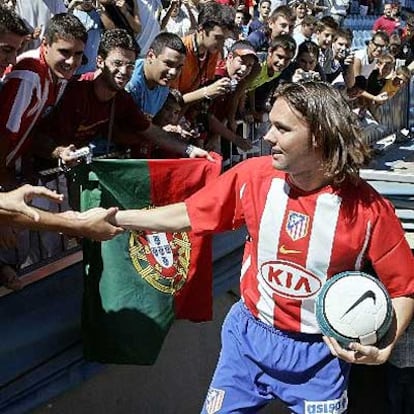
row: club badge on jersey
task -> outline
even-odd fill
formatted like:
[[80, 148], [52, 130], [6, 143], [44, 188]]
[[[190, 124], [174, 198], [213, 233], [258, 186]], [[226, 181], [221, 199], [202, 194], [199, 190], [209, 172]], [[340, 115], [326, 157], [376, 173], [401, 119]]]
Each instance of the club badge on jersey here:
[[293, 241], [295, 241], [305, 237], [308, 233], [309, 221], [309, 216], [293, 211], [289, 211], [287, 221], [286, 227], [286, 231]]

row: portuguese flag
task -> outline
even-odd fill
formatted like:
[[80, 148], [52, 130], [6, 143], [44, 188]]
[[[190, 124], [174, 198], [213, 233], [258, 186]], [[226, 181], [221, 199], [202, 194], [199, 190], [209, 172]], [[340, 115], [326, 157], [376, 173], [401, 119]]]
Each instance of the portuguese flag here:
[[[154, 364], [169, 329], [176, 318], [198, 321], [212, 320], [212, 237], [197, 237], [190, 232], [162, 233], [128, 231], [112, 240], [101, 243], [85, 240], [84, 247], [85, 284], [82, 317], [82, 327], [85, 359], [106, 363], [131, 364]], [[99, 207], [117, 206], [121, 209], [151, 208], [182, 201], [220, 173], [220, 162], [213, 163], [203, 159], [173, 159], [169, 160], [94, 160], [89, 166], [81, 187], [81, 210]]]

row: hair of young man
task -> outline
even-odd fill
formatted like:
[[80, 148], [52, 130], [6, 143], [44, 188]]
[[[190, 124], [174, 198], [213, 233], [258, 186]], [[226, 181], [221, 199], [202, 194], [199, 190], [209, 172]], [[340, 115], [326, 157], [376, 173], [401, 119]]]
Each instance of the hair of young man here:
[[14, 34], [18, 36], [25, 36], [31, 33], [29, 29], [23, 20], [18, 14], [4, 6], [5, 5], [0, 5], [0, 34], [10, 33]]
[[339, 27], [337, 22], [330, 16], [324, 16], [317, 22], [317, 26], [316, 30], [317, 32], [321, 32], [325, 30], [326, 29], [331, 29], [335, 31], [337, 31]]
[[408, 79], [410, 79], [412, 74], [410, 70], [407, 66], [401, 66], [397, 68], [395, 72], [397, 76], [398, 75], [402, 75]]
[[311, 41], [305, 41], [300, 44], [298, 48], [297, 57], [304, 53], [307, 53], [314, 56], [318, 59], [320, 51], [319, 47], [315, 42]]
[[395, 63], [395, 59], [394, 56], [389, 53], [385, 53], [378, 57], [376, 60], [379, 63], [390, 63], [394, 64]]
[[48, 44], [52, 44], [60, 39], [71, 40], [75, 39], [81, 41], [86, 44], [88, 36], [87, 32], [85, 28], [78, 18], [72, 14], [64, 13], [54, 15], [49, 21], [45, 33], [45, 38]]
[[289, 35], [285, 34], [284, 35], [280, 35], [273, 39], [270, 44], [269, 49], [269, 53], [273, 53], [276, 49], [281, 48], [292, 53], [296, 52], [296, 43], [293, 37]]
[[173, 102], [177, 104], [182, 108], [183, 108], [185, 104], [184, 101], [183, 96], [179, 90], [173, 88], [169, 90], [169, 93], [167, 97], [167, 101]]
[[374, 33], [371, 39], [372, 43], [373, 42], [378, 38], [382, 39], [388, 46], [389, 42], [389, 37], [387, 33], [383, 31], [378, 31]]
[[340, 38], [343, 38], [347, 40], [350, 46], [352, 44], [353, 36], [352, 32], [349, 29], [339, 28], [336, 32], [333, 38], [333, 40], [334, 42]]
[[111, 51], [117, 48], [133, 51], [137, 55], [139, 54], [139, 50], [137, 48], [137, 44], [127, 30], [123, 29], [112, 29], [104, 32], [104, 34], [102, 35], [98, 50], [98, 55], [105, 59]]
[[259, 3], [259, 8], [262, 4], [267, 3], [271, 4], [271, 0], [261, 0]]
[[205, 3], [200, 6], [200, 11], [198, 17], [198, 28], [204, 30], [207, 34], [216, 26], [226, 29], [233, 30], [235, 25], [234, 21], [235, 17], [235, 9], [229, 6], [217, 3], [214, 1], [210, 1], [212, 2]]
[[161, 53], [162, 53], [165, 48], [169, 48], [176, 51], [181, 54], [186, 54], [186, 48], [181, 38], [177, 35], [173, 33], [167, 32], [161, 32], [156, 36], [151, 44], [150, 48], [154, 53], [157, 57]]
[[287, 19], [287, 20], [294, 21], [295, 19], [294, 13], [290, 7], [286, 5], [281, 5], [273, 10], [270, 14], [268, 20], [272, 22], [276, 21], [279, 17], [283, 17]]
[[389, 38], [389, 44], [392, 45], [401, 46], [402, 42], [401, 36], [397, 33], [393, 33]]
[[368, 161], [368, 149], [362, 140], [358, 121], [342, 94], [327, 83], [321, 82], [303, 82], [301, 83], [291, 83], [282, 85], [276, 92], [276, 98], [284, 98], [289, 106], [300, 114], [307, 121], [309, 128], [313, 135], [312, 139], [321, 151], [324, 172], [333, 179], [334, 184], [339, 184], [346, 178], [357, 180], [360, 167]]
[[252, 44], [247, 40], [239, 40], [235, 42], [234, 42], [232, 46], [230, 48], [229, 52], [232, 53], [236, 51], [238, 50], [236, 49], [247, 49], [252, 51], [255, 52], [255, 50]]
[[301, 26], [306, 25], [310, 26], [311, 25], [315, 25], [317, 21], [317, 19], [312, 15], [305, 15], [303, 19], [302, 18]]

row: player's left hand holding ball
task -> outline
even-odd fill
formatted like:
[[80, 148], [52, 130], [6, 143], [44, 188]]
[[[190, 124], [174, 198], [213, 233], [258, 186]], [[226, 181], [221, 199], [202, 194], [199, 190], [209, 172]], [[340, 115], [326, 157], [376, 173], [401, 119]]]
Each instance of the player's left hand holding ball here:
[[385, 363], [388, 359], [391, 353], [393, 346], [389, 344], [383, 348], [380, 348], [374, 345], [364, 345], [354, 342], [349, 345], [349, 349], [344, 348], [333, 338], [324, 336], [323, 339], [333, 355], [349, 363], [371, 365], [379, 365]]

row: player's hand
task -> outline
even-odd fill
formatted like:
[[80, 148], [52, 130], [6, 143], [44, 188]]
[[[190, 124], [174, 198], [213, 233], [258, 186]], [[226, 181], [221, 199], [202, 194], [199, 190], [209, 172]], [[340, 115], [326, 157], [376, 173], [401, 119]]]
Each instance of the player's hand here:
[[56, 202], [61, 202], [63, 199], [63, 195], [57, 193], [42, 186], [34, 186], [26, 184], [14, 190], [7, 193], [0, 193], [0, 208], [11, 212], [23, 214], [31, 218], [36, 221], [39, 221], [40, 217], [38, 212], [27, 204], [31, 202], [36, 197], [41, 197], [49, 199]]
[[391, 353], [392, 347], [390, 346], [381, 349], [373, 345], [363, 345], [355, 342], [350, 344], [348, 349], [343, 348], [334, 338], [324, 336], [323, 339], [333, 355], [349, 363], [371, 365], [379, 365], [385, 363], [388, 359]]
[[97, 241], [103, 241], [110, 240], [116, 236], [126, 231], [122, 228], [113, 224], [115, 221], [115, 215], [119, 208], [113, 207], [106, 209], [98, 207], [86, 211], [82, 213], [77, 213], [74, 225], [76, 227], [78, 235], [84, 237]]

